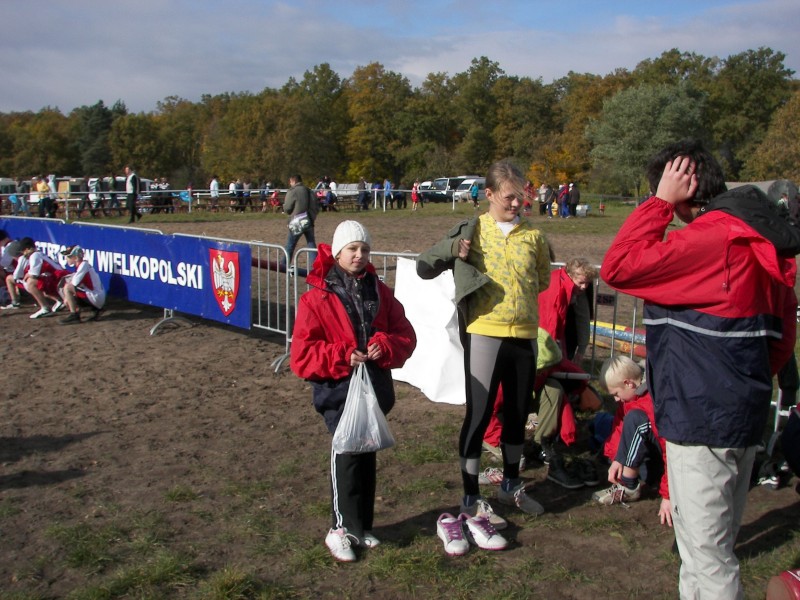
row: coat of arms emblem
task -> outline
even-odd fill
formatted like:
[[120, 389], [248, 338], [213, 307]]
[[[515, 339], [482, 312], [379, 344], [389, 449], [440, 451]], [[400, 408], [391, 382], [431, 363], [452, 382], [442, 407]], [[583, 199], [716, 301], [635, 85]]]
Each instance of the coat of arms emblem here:
[[214, 295], [219, 306], [225, 316], [229, 316], [234, 309], [239, 288], [239, 260], [238, 252], [225, 251], [217, 249], [209, 249]]

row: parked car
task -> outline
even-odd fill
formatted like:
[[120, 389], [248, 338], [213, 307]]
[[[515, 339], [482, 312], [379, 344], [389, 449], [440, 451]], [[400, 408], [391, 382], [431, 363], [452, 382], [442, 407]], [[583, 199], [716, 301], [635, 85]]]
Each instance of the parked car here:
[[471, 188], [474, 182], [477, 182], [479, 190], [478, 197], [479, 201], [486, 199], [485, 190], [485, 178], [481, 177], [473, 178], [465, 179], [456, 189], [454, 193], [454, 199], [458, 202], [467, 202], [471, 200]]
[[426, 201], [439, 202], [448, 202], [452, 201], [454, 192], [463, 181], [470, 178], [477, 178], [477, 175], [460, 175], [462, 176], [435, 178], [431, 184], [431, 187], [422, 194]]

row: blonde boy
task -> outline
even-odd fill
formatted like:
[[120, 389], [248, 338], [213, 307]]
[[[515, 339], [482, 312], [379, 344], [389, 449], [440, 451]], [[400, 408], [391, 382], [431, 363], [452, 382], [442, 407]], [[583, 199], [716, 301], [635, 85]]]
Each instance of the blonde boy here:
[[611, 462], [607, 479], [613, 485], [609, 488], [594, 494], [593, 498], [604, 505], [640, 500], [642, 489], [642, 479], [650, 484], [660, 480], [659, 490], [662, 500], [658, 515], [662, 524], [672, 525], [671, 509], [666, 468], [666, 442], [659, 437], [655, 422], [653, 403], [644, 380], [643, 369], [626, 355], [617, 355], [606, 360], [601, 368], [600, 380], [618, 403], [611, 433], [604, 446], [604, 454]]

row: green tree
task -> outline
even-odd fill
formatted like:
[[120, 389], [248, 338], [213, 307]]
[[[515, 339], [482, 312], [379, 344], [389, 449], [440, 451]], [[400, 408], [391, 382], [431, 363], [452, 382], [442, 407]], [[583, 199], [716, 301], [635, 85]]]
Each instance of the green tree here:
[[345, 155], [346, 136], [351, 124], [342, 79], [331, 69], [329, 64], [325, 63], [315, 67], [312, 71], [306, 71], [297, 91], [298, 104], [295, 108], [300, 117], [298, 135], [304, 147], [305, 164], [314, 174], [331, 176], [339, 180], [345, 173], [347, 165]]
[[657, 59], [645, 59], [638, 64], [632, 74], [635, 83], [676, 85], [682, 83], [690, 83], [696, 88], [703, 90], [708, 90], [720, 67], [720, 61], [717, 57], [710, 58], [694, 53], [682, 52], [676, 48], [664, 52]]
[[453, 109], [458, 121], [460, 132], [460, 141], [455, 149], [457, 170], [467, 173], [485, 173], [489, 166], [496, 159], [496, 145], [492, 134], [497, 124], [497, 99], [494, 94], [495, 84], [505, 75], [498, 63], [483, 56], [472, 60], [470, 68], [466, 72], [457, 74], [453, 78], [453, 85], [455, 92], [453, 102]]
[[652, 85], [643, 84], [620, 92], [605, 102], [600, 118], [591, 122], [587, 130], [587, 136], [594, 146], [591, 152], [596, 176], [616, 191], [622, 189], [640, 194], [645, 167], [649, 158], [669, 143], [688, 137], [703, 137], [704, 107], [704, 96], [686, 84], [672, 85], [662, 84]]
[[795, 91], [787, 103], [776, 111], [764, 138], [753, 154], [747, 160], [741, 175], [743, 179], [752, 181], [776, 179], [789, 179], [800, 183], [800, 91]]
[[70, 115], [73, 126], [72, 139], [80, 159], [81, 174], [88, 175], [99, 175], [107, 172], [111, 165], [112, 155], [109, 140], [109, 135], [114, 118], [112, 111], [101, 100], [91, 106], [84, 106], [74, 109]]
[[495, 83], [493, 92], [497, 100], [496, 124], [492, 133], [496, 148], [495, 153], [496, 158], [514, 158], [521, 164], [530, 165], [538, 154], [540, 149], [548, 144], [558, 130], [554, 91], [552, 87], [543, 85], [541, 79], [533, 80], [529, 78], [503, 77]]
[[454, 84], [445, 73], [438, 72], [428, 75], [419, 88], [413, 91], [406, 104], [406, 119], [398, 125], [403, 129], [403, 137], [409, 139], [410, 143], [400, 150], [399, 156], [404, 164], [404, 169], [408, 179], [430, 179], [455, 170], [454, 149], [460, 138], [457, 122], [453, 109]]

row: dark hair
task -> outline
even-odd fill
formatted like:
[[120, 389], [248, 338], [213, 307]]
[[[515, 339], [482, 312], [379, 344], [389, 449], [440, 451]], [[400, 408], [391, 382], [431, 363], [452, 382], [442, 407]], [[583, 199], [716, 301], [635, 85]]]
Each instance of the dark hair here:
[[31, 237], [25, 237], [20, 240], [19, 250], [23, 250], [36, 247], [35, 242]]
[[302, 183], [302, 178], [300, 174], [295, 174], [290, 177], [290, 179], [294, 179], [296, 183]]
[[696, 171], [698, 179], [698, 187], [694, 200], [702, 203], [706, 203], [727, 190], [724, 174], [720, 165], [711, 153], [706, 150], [701, 141], [688, 139], [667, 146], [650, 160], [646, 172], [651, 195], [655, 194], [667, 163], [681, 156], [688, 156], [696, 165]]
[[0, 229], [0, 240], [3, 240], [8, 238], [9, 237], [7, 233], [4, 229]]

